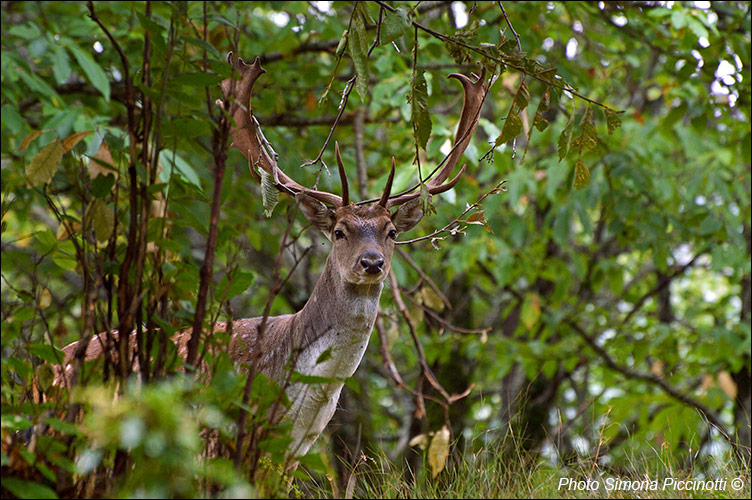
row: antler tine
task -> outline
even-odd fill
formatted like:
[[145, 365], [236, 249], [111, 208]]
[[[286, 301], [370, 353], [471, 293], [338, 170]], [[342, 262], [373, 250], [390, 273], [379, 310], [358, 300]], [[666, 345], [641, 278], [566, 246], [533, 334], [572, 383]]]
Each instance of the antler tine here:
[[[480, 76], [475, 81], [465, 75], [453, 73], [447, 77], [459, 80], [463, 88], [464, 94], [464, 100], [459, 122], [452, 149], [443, 166], [432, 179], [425, 184], [430, 194], [437, 194], [448, 190], [455, 186], [465, 169], [464, 165], [458, 174], [449, 183], [445, 182], [463, 154], [469, 143], [480, 118], [480, 111], [490, 86], [486, 84], [486, 71], [484, 67]], [[398, 196], [390, 200], [386, 206], [390, 207], [400, 205], [419, 196], [419, 193], [410, 193]]]
[[346, 174], [340, 152], [338, 141], [335, 141], [335, 152], [336, 160], [338, 165], [339, 173], [342, 189], [342, 206], [346, 206], [349, 205], [349, 189]]
[[234, 121], [231, 130], [233, 138], [233, 143], [248, 160], [251, 170], [256, 164], [271, 175], [278, 182], [276, 186], [279, 191], [290, 194], [297, 194], [302, 192], [320, 201], [336, 207], [342, 206], [343, 202], [341, 197], [331, 193], [309, 189], [297, 183], [277, 167], [276, 157], [274, 160], [267, 149], [269, 146], [261, 133], [260, 128], [254, 121], [252, 114], [251, 101], [254, 82], [266, 71], [261, 67], [260, 59], [256, 58], [252, 64], [248, 64], [238, 57], [234, 62], [232, 52], [228, 52], [226, 61], [240, 74], [241, 80], [237, 81], [231, 78], [224, 80], [221, 84], [225, 99], [225, 106]]
[[388, 202], [391, 191], [392, 186], [395, 173], [395, 159], [396, 158], [392, 157], [392, 164], [389, 176], [388, 177], [383, 194], [378, 204], [383, 207], [388, 208]]

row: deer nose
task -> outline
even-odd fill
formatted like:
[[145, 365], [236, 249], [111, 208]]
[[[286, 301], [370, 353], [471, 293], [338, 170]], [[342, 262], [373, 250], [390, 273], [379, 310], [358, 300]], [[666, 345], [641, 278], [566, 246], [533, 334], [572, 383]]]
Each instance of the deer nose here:
[[384, 264], [384, 260], [381, 254], [377, 252], [373, 251], [368, 251], [363, 254], [360, 259], [360, 263], [364, 270], [368, 274], [377, 274], [382, 272], [382, 268]]

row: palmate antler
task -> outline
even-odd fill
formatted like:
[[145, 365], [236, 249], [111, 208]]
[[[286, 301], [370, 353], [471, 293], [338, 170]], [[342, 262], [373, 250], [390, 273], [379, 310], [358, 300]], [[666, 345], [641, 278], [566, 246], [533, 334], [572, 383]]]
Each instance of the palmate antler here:
[[[261, 66], [257, 57], [252, 64], [248, 64], [238, 57], [234, 62], [230, 51], [227, 56], [227, 62], [241, 75], [241, 80], [225, 79], [221, 85], [225, 98], [225, 104], [235, 123], [232, 128], [233, 144], [249, 160], [252, 175], [260, 182], [260, 178], [252, 167], [257, 165], [272, 176], [279, 191], [293, 195], [303, 193], [333, 207], [347, 206], [350, 202], [348, 186], [344, 168], [340, 155], [338, 143], [334, 146], [342, 187], [342, 195], [306, 188], [295, 181], [277, 167], [276, 160], [270, 154], [270, 145], [264, 144], [265, 139], [252, 113], [251, 100], [254, 82], [266, 71]], [[425, 184], [430, 194], [437, 194], [449, 190], [457, 184], [465, 170], [466, 166], [462, 167], [457, 175], [448, 182], [445, 182], [463, 154], [471, 139], [480, 117], [480, 111], [491, 83], [485, 84], [486, 70], [483, 68], [481, 75], [474, 80], [462, 74], [451, 74], [448, 78], [455, 78], [462, 84], [464, 92], [464, 101], [460, 119], [452, 150], [441, 169]], [[421, 193], [404, 193], [400, 195], [390, 196], [395, 166], [392, 158], [392, 168], [383, 193], [377, 204], [387, 208], [398, 206], [418, 197]]]
[[[438, 194], [452, 189], [459, 181], [466, 168], [464, 164], [456, 176], [448, 182], [445, 182], [463, 154], [469, 143], [480, 118], [481, 108], [493, 80], [486, 84], [486, 68], [482, 69], [481, 75], [474, 80], [462, 74], [450, 74], [447, 78], [455, 78], [463, 85], [464, 99], [461, 115], [452, 149], [444, 164], [434, 177], [425, 184], [431, 195]], [[400, 205], [419, 197], [421, 193], [407, 193], [390, 198], [385, 206], [392, 207]]]

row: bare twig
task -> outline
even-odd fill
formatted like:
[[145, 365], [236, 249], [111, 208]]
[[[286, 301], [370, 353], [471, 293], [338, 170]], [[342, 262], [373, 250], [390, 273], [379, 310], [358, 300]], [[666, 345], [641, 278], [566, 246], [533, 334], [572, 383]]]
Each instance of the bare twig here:
[[478, 208], [481, 203], [489, 196], [493, 194], [496, 194], [501, 191], [506, 191], [505, 183], [509, 180], [505, 179], [500, 182], [492, 189], [481, 196], [476, 202], [469, 206], [458, 216], [442, 228], [435, 231], [428, 235], [410, 240], [402, 241], [397, 241], [396, 244], [399, 245], [410, 244], [428, 239], [434, 238], [440, 234], [449, 231], [454, 226], [459, 223], [464, 216], [472, 210]]
[[512, 32], [517, 42], [518, 48], [519, 51], [522, 52], [522, 48], [519, 36], [514, 29], [509, 19], [501, 1], [497, 1], [497, 2], [507, 23], [507, 24]]
[[431, 288], [439, 297], [447, 308], [451, 310], [452, 306], [451, 303], [445, 295], [429, 276], [424, 272], [410, 256], [409, 254], [399, 247], [397, 247], [397, 251], [402, 258], [408, 263]]

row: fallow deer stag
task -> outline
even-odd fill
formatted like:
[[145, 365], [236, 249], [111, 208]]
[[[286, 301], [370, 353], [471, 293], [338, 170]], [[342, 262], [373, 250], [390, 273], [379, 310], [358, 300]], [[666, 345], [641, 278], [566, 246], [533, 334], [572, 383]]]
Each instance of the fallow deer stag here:
[[[292, 422], [292, 442], [288, 449], [288, 457], [293, 458], [305, 454], [332, 417], [345, 379], [353, 375], [365, 352], [378, 312], [383, 283], [388, 273], [397, 235], [414, 227], [423, 216], [419, 192], [390, 195], [394, 172], [394, 161], [383, 193], [376, 204], [351, 202], [343, 164], [337, 146], [335, 150], [342, 187], [342, 195], [304, 188], [277, 167], [275, 155], [271, 154], [250, 109], [254, 82], [264, 73], [258, 59], [249, 65], [239, 58], [233, 62], [231, 52], [227, 59], [242, 80], [227, 79], [222, 83], [225, 101], [220, 102], [234, 119], [233, 144], [248, 159], [252, 175], [260, 182], [260, 177], [253, 167], [259, 167], [271, 175], [278, 190], [294, 196], [306, 219], [332, 241], [332, 248], [318, 282], [303, 309], [297, 313], [267, 318], [263, 333], [259, 331], [262, 321], [261, 317], [233, 320], [229, 356], [238, 365], [252, 366], [282, 385], [290, 369], [305, 375], [324, 377], [330, 381], [317, 385], [290, 383], [284, 387], [290, 403], [285, 414]], [[491, 83], [486, 81], [484, 69], [480, 76], [473, 79], [461, 74], [448, 75], [460, 82], [464, 91], [464, 102], [452, 150], [444, 164], [425, 185], [432, 195], [454, 188], [465, 169], [464, 165], [453, 179], [447, 180], [470, 141], [479, 119], [481, 108]], [[89, 344], [85, 359], [101, 358], [106, 336], [99, 334]], [[187, 330], [173, 336], [179, 355], [186, 358], [191, 331]], [[64, 347], [67, 372], [78, 343]], [[225, 330], [226, 324], [218, 323], [215, 330]]]

